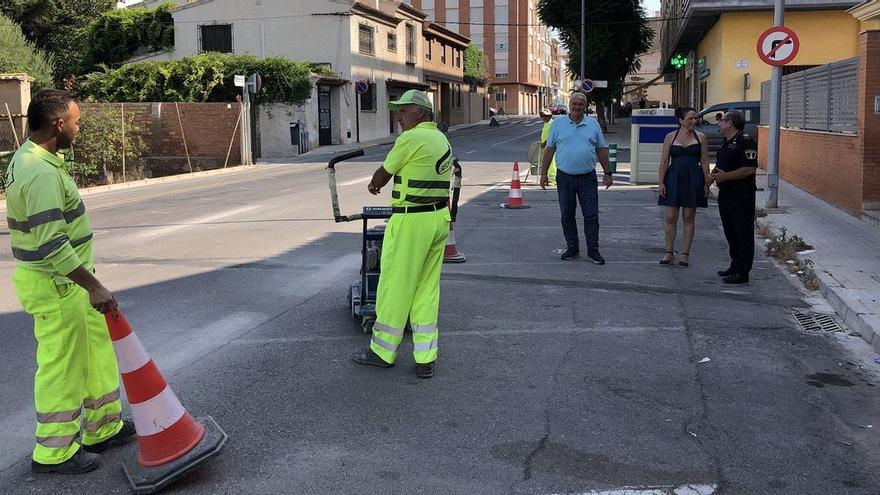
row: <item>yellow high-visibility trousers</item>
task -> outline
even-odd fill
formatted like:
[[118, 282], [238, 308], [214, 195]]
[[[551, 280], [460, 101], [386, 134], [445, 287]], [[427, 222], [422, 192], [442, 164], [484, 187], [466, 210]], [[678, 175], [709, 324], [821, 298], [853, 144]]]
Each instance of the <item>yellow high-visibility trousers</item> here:
[[36, 442], [32, 455], [34, 461], [44, 464], [59, 464], [71, 458], [80, 447], [76, 440], [81, 431], [81, 444], [90, 445], [112, 438], [122, 427], [118, 366], [104, 316], [91, 307], [87, 291], [74, 283], [57, 283], [51, 275], [16, 267], [13, 277], [17, 296], [25, 311], [33, 316], [37, 349], [36, 353], [37, 369], [34, 382], [34, 396], [37, 415]]
[[381, 274], [377, 292], [377, 317], [373, 329], [370, 347], [380, 357], [389, 364], [395, 361], [407, 321], [411, 324], [413, 335], [413, 354], [415, 362], [421, 364], [434, 362], [437, 358], [439, 333], [437, 325], [440, 296], [440, 278], [444, 252], [451, 219], [449, 210], [444, 208], [436, 211], [413, 213], [394, 214], [389, 221], [384, 234], [380, 266]]

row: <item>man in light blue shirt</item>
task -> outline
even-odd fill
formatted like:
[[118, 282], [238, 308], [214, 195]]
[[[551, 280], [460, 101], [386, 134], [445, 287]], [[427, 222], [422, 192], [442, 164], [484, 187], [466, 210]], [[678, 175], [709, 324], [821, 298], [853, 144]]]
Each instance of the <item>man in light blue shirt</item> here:
[[584, 93], [572, 93], [570, 100], [570, 112], [568, 116], [559, 118], [553, 121], [543, 157], [540, 184], [544, 190], [549, 182], [548, 171], [551, 160], [555, 157], [557, 166], [556, 182], [561, 212], [561, 221], [567, 248], [560, 258], [566, 260], [580, 258], [579, 237], [575, 216], [578, 201], [583, 215], [588, 259], [595, 264], [606, 264], [598, 248], [599, 234], [598, 211], [598, 183], [596, 169], [597, 160], [604, 172], [603, 183], [607, 189], [614, 181], [610, 170], [608, 148], [598, 122], [586, 116], [587, 101]]

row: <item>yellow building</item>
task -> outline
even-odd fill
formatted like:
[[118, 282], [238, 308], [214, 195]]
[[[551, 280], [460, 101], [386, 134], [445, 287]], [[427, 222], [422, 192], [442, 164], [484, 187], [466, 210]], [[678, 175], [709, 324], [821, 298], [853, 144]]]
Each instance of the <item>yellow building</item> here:
[[[673, 99], [675, 104], [693, 106], [699, 110], [717, 103], [760, 100], [760, 82], [771, 79], [771, 67], [760, 59], [757, 52], [757, 40], [764, 31], [773, 26], [773, 2], [757, 1], [728, 1], [723, 9], [718, 8], [719, 2], [671, 0], [664, 0], [662, 17], [666, 20], [661, 30], [661, 42], [663, 46], [663, 70], [673, 81]], [[821, 10], [817, 9], [814, 2], [791, 0], [786, 2], [784, 24], [798, 35], [800, 47], [797, 57], [784, 68], [784, 74], [853, 57], [858, 56], [858, 34], [862, 28], [861, 22], [846, 10], [859, 5], [858, 1], [825, 1]], [[677, 68], [672, 63], [674, 58], [687, 61], [683, 67]]]

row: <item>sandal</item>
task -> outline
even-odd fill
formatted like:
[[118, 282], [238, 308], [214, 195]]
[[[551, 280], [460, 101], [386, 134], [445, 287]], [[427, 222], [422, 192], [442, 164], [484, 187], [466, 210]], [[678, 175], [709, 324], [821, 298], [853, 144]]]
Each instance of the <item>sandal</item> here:
[[658, 262], [662, 265], [670, 265], [673, 261], [675, 252], [671, 251], [666, 251], [665, 254], [670, 254], [671, 256], [667, 258], [665, 257]]
[[682, 252], [681, 255], [686, 256], [688, 256], [688, 261], [679, 261], [678, 264], [683, 267], [688, 267], [689, 265], [689, 253]]

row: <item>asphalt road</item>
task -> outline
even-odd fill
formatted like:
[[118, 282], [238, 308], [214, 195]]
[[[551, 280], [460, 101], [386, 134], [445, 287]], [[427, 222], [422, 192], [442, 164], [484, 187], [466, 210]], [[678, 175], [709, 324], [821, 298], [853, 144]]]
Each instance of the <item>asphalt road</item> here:
[[[876, 432], [878, 367], [861, 341], [842, 333], [820, 334], [802, 332], [791, 317], [792, 310], [808, 311], [815, 298], [806, 298], [776, 266], [760, 255], [750, 285], [724, 287], [713, 272], [726, 265], [726, 249], [715, 205], [700, 212], [690, 268], [661, 267], [662, 233], [655, 189], [620, 184], [600, 194], [601, 246], [608, 265], [560, 261], [554, 250], [564, 247], [555, 192], [524, 186], [529, 210], [501, 210], [512, 163], [540, 133], [540, 121], [512, 119], [499, 128], [480, 127], [454, 132], [451, 139], [466, 175], [456, 233], [468, 263], [443, 267], [440, 358], [433, 380], [416, 379], [408, 343], [392, 370], [358, 367], [348, 357], [368, 339], [349, 315], [346, 293], [360, 266], [360, 224], [333, 224], [323, 163], [268, 166], [223, 175], [94, 194], [84, 197], [95, 229], [99, 276], [116, 295], [133, 326], [177, 395], [194, 415], [211, 414], [231, 437], [225, 451], [164, 493], [496, 493], [501, 494], [602, 493], [672, 493], [673, 487], [692, 486], [675, 493], [728, 494], [880, 494], [880, 449]], [[0, 349], [2, 412], [0, 419], [0, 493], [128, 493], [118, 450], [105, 454], [100, 470], [80, 477], [31, 476], [27, 466], [33, 431], [32, 383], [34, 346], [29, 317], [21, 313], [12, 291], [8, 231], [0, 230], [0, 321], [4, 342]], [[365, 204], [383, 204], [366, 193], [366, 184], [388, 146], [337, 167], [343, 210], [351, 213]]]

